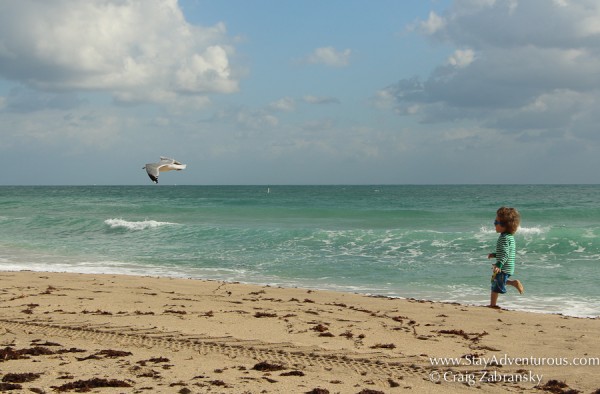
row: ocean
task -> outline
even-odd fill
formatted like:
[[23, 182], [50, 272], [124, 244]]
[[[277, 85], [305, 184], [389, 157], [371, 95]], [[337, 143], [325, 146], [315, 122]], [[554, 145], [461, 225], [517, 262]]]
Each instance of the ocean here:
[[203, 279], [351, 292], [375, 295], [485, 305], [489, 304], [491, 265], [486, 255], [494, 251], [497, 238], [493, 224], [497, 208], [504, 205], [516, 207], [522, 214], [521, 227], [516, 235], [517, 255], [515, 275], [525, 285], [525, 294], [520, 296], [514, 288], [499, 298], [499, 304], [509, 309], [585, 317], [600, 316], [600, 291], [595, 280], [600, 266], [600, 185], [495, 185], [247, 186], [0, 186], [0, 271], [20, 270], [143, 275]]

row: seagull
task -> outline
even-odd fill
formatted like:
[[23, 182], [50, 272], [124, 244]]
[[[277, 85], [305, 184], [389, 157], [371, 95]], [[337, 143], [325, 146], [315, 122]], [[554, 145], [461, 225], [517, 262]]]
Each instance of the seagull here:
[[174, 170], [180, 171], [186, 168], [186, 164], [183, 164], [173, 159], [164, 157], [160, 157], [160, 162], [156, 163], [149, 163], [144, 166], [143, 169], [146, 169], [148, 175], [152, 181], [156, 184], [158, 183], [159, 172], [164, 172]]

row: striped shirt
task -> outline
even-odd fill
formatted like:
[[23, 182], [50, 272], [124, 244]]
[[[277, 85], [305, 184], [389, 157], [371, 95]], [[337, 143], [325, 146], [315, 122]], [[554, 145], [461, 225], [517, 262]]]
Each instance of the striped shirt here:
[[513, 275], [514, 271], [516, 250], [516, 246], [513, 234], [507, 233], [502, 233], [499, 237], [497, 242], [496, 249], [496, 259], [497, 261], [495, 265], [499, 268], [504, 272], [508, 274]]

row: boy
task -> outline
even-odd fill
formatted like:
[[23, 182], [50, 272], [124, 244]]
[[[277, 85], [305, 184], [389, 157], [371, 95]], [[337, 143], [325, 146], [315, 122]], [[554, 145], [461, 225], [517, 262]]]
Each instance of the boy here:
[[520, 223], [520, 213], [514, 208], [501, 207], [497, 210], [497, 214], [494, 223], [496, 232], [500, 234], [496, 246], [496, 253], [489, 254], [488, 258], [496, 258], [496, 262], [492, 267], [493, 270], [490, 307], [497, 308], [497, 303], [498, 295], [506, 293], [506, 284], [516, 287], [520, 294], [523, 294], [524, 288], [519, 280], [510, 280], [508, 279], [514, 272], [516, 248], [514, 237]]

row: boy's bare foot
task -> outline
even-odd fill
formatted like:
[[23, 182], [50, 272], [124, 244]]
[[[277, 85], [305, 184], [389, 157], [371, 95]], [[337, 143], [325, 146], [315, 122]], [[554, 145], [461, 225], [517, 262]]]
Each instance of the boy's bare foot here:
[[519, 280], [515, 280], [515, 286], [521, 295], [522, 294], [524, 293], [524, 287], [520, 281]]
[[495, 305], [488, 305], [489, 308], [496, 309], [501, 309], [499, 306]]

